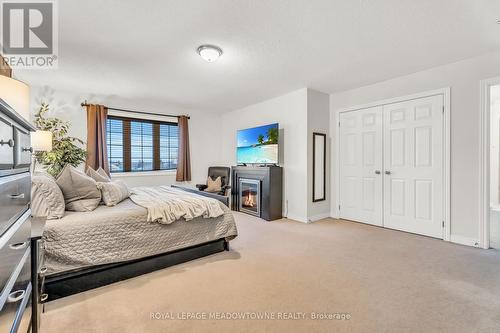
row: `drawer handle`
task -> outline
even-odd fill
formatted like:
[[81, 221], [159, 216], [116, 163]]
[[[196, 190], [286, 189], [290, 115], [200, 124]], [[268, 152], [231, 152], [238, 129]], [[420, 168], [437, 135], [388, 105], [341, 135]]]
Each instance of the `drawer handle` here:
[[17, 291], [11, 292], [8, 297], [7, 300], [8, 303], [14, 303], [19, 301], [19, 300], [23, 299], [26, 293], [25, 290], [19, 290]]
[[42, 267], [40, 270], [40, 274], [45, 274], [47, 271], [48, 270], [47, 267]]
[[22, 152], [28, 152], [32, 153], [33, 152], [33, 148], [31, 147], [24, 147], [20, 150], [22, 150]]
[[12, 199], [24, 199], [25, 197], [25, 193], [21, 193], [19, 194], [9, 194], [8, 197]]
[[27, 248], [29, 242], [19, 242], [21, 243], [17, 243], [9, 245], [10, 248], [14, 250], [19, 250]]
[[0, 146], [7, 145], [10, 147], [13, 147], [15, 143], [14, 140], [10, 139], [8, 141], [0, 140]]
[[40, 301], [41, 302], [43, 302], [47, 300], [48, 298], [48, 294], [44, 293], [45, 294], [41, 294]]

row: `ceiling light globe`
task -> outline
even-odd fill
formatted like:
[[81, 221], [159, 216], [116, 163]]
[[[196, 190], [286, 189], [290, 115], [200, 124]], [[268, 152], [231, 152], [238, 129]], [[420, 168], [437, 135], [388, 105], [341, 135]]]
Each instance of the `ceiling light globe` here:
[[197, 51], [200, 56], [206, 61], [209, 62], [213, 62], [215, 61], [223, 54], [222, 49], [216, 46], [210, 45], [203, 45], [199, 47], [198, 47]]

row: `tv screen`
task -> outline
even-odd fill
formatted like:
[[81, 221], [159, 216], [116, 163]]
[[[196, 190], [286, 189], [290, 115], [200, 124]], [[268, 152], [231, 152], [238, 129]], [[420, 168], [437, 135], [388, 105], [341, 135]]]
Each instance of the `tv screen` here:
[[279, 128], [278, 123], [241, 130], [237, 131], [237, 164], [278, 164], [278, 144]]

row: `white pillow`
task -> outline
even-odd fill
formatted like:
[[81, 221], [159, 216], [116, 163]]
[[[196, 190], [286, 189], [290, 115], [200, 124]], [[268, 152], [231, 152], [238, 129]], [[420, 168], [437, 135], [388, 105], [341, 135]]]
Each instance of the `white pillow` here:
[[218, 177], [214, 180], [209, 176], [207, 180], [207, 188], [204, 190], [207, 192], [220, 192], [221, 190], [222, 183], [220, 175], [219, 177]]
[[86, 174], [88, 176], [92, 178], [97, 182], [107, 182], [111, 181], [110, 177], [107, 174], [100, 166], [97, 171], [90, 167], [87, 167]]
[[103, 203], [107, 206], [114, 206], [116, 205], [130, 196], [130, 193], [125, 183], [121, 180], [114, 180], [116, 181], [104, 182], [97, 182], [97, 187], [101, 190]]
[[45, 217], [48, 219], [58, 219], [63, 217], [65, 212], [65, 200], [62, 191], [56, 183], [52, 176], [43, 174], [36, 174], [32, 176], [31, 199], [31, 207], [32, 215], [36, 217]]
[[92, 211], [98, 206], [101, 200], [101, 193], [96, 185], [96, 181], [83, 173], [83, 172], [68, 164], [63, 169], [56, 179], [56, 182], [63, 194], [66, 204], [66, 210], [79, 212]]

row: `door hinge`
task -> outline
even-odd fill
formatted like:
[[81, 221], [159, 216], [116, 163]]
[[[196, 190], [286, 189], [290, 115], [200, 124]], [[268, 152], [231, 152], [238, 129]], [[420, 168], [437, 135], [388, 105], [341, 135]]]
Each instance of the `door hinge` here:
[[340, 212], [341, 209], [341, 206], [339, 204], [338, 208]]
[[442, 113], [446, 112], [445, 111], [445, 107], [443, 104], [442, 109]]
[[340, 122], [339, 120], [338, 126], [340, 127]]
[[445, 225], [445, 221], [442, 221], [442, 226], [444, 229]]

